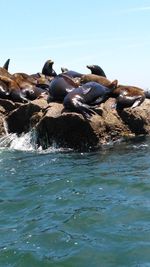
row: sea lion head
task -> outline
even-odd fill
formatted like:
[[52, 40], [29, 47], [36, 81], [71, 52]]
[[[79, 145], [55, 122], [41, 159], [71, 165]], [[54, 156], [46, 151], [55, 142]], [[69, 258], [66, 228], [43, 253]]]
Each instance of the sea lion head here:
[[86, 67], [91, 70], [91, 73], [94, 74], [101, 76], [106, 77], [106, 75], [102, 68], [100, 66], [96, 65], [87, 65]]
[[42, 74], [46, 75], [47, 76], [54, 76], [55, 77], [57, 75], [55, 71], [53, 70], [53, 66], [54, 62], [51, 60], [47, 60], [44, 65], [42, 70]]

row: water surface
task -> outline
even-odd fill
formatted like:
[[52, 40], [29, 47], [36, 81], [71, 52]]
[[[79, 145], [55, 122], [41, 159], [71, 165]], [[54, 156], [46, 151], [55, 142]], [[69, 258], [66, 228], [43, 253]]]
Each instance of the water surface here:
[[97, 152], [79, 153], [52, 148], [46, 151], [39, 151], [33, 148], [27, 137], [23, 143], [21, 139], [6, 147], [4, 140], [0, 142], [0, 231], [0, 267], [7, 267], [92, 267], [118, 267], [123, 266], [150, 267], [150, 139], [146, 138], [124, 142], [108, 146]]

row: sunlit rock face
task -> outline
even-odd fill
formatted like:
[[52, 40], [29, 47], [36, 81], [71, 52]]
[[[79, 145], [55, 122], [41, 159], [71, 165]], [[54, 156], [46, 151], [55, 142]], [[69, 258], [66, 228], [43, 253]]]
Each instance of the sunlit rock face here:
[[111, 141], [115, 141], [124, 136], [145, 135], [150, 135], [150, 100], [145, 100], [140, 106], [133, 109], [127, 108], [121, 111], [117, 111], [113, 107], [114, 99], [110, 98], [104, 103], [99, 106], [97, 114], [91, 116], [90, 119], [85, 119], [81, 114], [64, 110], [63, 104], [55, 103], [50, 103], [48, 104], [46, 99], [42, 98], [24, 104], [14, 103], [9, 100], [0, 100], [0, 136], [4, 135], [6, 131], [6, 123], [7, 125], [7, 131], [19, 134], [30, 131], [33, 128], [37, 134], [37, 144], [44, 149], [51, 145], [54, 142], [63, 147], [68, 147], [79, 150], [95, 149], [96, 148]]

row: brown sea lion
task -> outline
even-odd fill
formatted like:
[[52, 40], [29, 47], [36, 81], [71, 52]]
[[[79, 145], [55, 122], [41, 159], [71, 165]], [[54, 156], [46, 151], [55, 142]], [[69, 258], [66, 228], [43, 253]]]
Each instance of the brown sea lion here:
[[121, 110], [121, 109], [125, 108], [130, 107], [134, 108], [138, 106], [145, 100], [146, 96], [144, 90], [140, 88], [134, 86], [118, 85], [116, 89], [111, 92], [110, 96], [116, 98], [116, 108]]
[[[43, 84], [45, 81], [45, 75], [42, 76], [44, 76], [44, 80], [40, 81], [41, 77], [37, 79], [36, 79], [29, 75], [24, 73], [17, 73], [13, 75], [15, 81], [19, 86], [20, 89], [22, 93], [27, 99], [32, 100], [33, 100], [40, 97], [40, 95], [44, 94], [44, 93], [48, 95], [48, 92], [45, 88], [48, 88], [49, 84], [45, 84], [45, 85], [44, 90], [43, 88]], [[43, 82], [42, 83], [42, 84], [39, 83]]]
[[10, 99], [15, 102], [28, 102], [28, 101], [25, 96], [23, 92], [21, 92], [20, 88], [16, 81], [11, 78], [5, 76], [1, 76], [0, 74], [0, 81], [2, 81], [7, 87], [7, 91], [8, 99]]
[[0, 67], [0, 75], [3, 76], [11, 78], [13, 76], [4, 68]]
[[51, 76], [45, 76], [44, 74], [40, 73], [39, 72], [39, 76], [40, 77], [36, 78], [36, 83], [37, 81], [36, 86], [41, 88], [44, 89], [48, 89], [51, 81], [55, 78]]
[[19, 85], [21, 82], [25, 82], [25, 81], [34, 85], [38, 84], [37, 83], [36, 79], [32, 77], [32, 76], [25, 73], [14, 73], [12, 76], [12, 77]]
[[54, 77], [52, 76], [47, 76], [39, 72], [35, 74], [31, 74], [30, 77], [31, 78], [33, 79], [37, 87], [39, 87], [43, 89], [45, 89], [49, 87], [50, 83]]
[[87, 83], [88, 82], [96, 82], [102, 85], [107, 87], [107, 85], [108, 87], [111, 83], [112, 82], [105, 77], [93, 74], [85, 74], [84, 76], [83, 74], [80, 80], [80, 83], [83, 84]]

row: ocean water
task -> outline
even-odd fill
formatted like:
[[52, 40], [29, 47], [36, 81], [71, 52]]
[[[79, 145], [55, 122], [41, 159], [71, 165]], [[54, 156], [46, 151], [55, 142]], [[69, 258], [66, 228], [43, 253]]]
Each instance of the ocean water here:
[[64, 150], [54, 146], [45, 151], [37, 150], [30, 133], [18, 138], [13, 134], [0, 139], [0, 267], [121, 267], [150, 267], [150, 138], [143, 137], [109, 145], [96, 152], [79, 153], [69, 150]]

